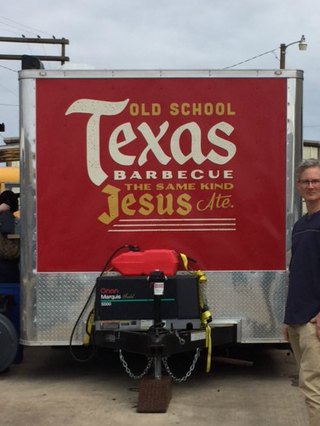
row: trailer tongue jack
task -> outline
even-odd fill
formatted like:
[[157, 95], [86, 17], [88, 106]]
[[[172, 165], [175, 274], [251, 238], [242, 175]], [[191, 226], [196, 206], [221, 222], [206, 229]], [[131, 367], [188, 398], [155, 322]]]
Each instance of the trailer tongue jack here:
[[[166, 412], [172, 395], [171, 386], [173, 381], [181, 382], [187, 380], [194, 369], [201, 350], [207, 347], [206, 332], [201, 323], [200, 312], [198, 278], [193, 274], [186, 274], [170, 276], [159, 270], [155, 270], [147, 276], [102, 276], [97, 279], [95, 310], [95, 343], [99, 346], [109, 347], [119, 351], [120, 360], [127, 374], [134, 379], [141, 379], [139, 387], [138, 412]], [[181, 379], [174, 375], [168, 363], [168, 359], [172, 354], [195, 351], [194, 359], [186, 374]], [[136, 375], [131, 371], [125, 358], [123, 352], [136, 353], [146, 356], [147, 362], [146, 366], [141, 374]], [[163, 367], [166, 372], [163, 376]]]
[[161, 343], [160, 334], [163, 330], [164, 322], [161, 321], [161, 298], [164, 294], [164, 288], [166, 277], [163, 272], [158, 270], [151, 273], [148, 279], [149, 283], [153, 288], [154, 302], [154, 320], [153, 327], [149, 331], [151, 339], [153, 343], [154, 357], [153, 355], [154, 377], [144, 377], [140, 383], [139, 390], [139, 395], [137, 411], [140, 412], [166, 412], [172, 395], [171, 384], [171, 379], [169, 376], [165, 377], [162, 376], [162, 364]]

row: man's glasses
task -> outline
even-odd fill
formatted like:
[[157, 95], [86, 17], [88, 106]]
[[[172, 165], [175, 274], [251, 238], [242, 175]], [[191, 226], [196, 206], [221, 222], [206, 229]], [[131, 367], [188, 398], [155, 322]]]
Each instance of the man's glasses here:
[[314, 187], [319, 187], [320, 185], [320, 179], [314, 179], [310, 180], [305, 179], [297, 181], [303, 186], [308, 187], [310, 185], [312, 185]]

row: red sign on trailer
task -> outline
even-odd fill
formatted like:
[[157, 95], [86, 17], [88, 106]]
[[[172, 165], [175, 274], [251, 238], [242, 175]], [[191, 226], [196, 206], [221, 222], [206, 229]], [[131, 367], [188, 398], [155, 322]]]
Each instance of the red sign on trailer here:
[[117, 248], [125, 244], [135, 244], [143, 249], [166, 248], [192, 254], [204, 270], [239, 271], [285, 270], [286, 174], [287, 92], [286, 79], [258, 78], [189, 78], [107, 78], [37, 79], [36, 84], [36, 122], [37, 272], [67, 272], [100, 271], [108, 258]]

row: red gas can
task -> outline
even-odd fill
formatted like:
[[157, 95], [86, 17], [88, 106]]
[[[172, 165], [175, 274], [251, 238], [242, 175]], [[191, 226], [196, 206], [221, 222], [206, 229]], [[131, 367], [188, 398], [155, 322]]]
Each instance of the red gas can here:
[[114, 269], [124, 275], [148, 275], [155, 270], [159, 270], [168, 276], [176, 274], [179, 262], [178, 255], [174, 250], [164, 249], [149, 249], [151, 250], [139, 251], [130, 251], [116, 256], [111, 262]]

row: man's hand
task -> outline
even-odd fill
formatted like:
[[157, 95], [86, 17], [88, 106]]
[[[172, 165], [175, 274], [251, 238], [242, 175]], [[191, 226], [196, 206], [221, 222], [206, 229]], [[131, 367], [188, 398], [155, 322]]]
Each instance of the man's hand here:
[[316, 333], [319, 340], [320, 340], [320, 313], [318, 313], [310, 322], [315, 324], [316, 329]]
[[319, 312], [315, 318], [316, 322], [315, 320], [316, 324], [316, 333], [319, 340], [320, 340], [320, 314]]

